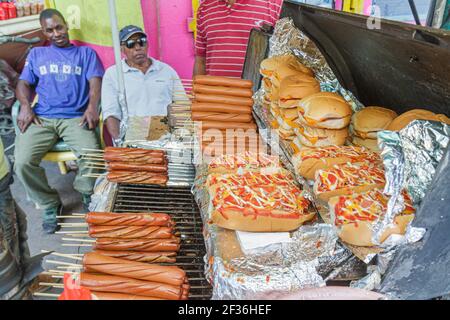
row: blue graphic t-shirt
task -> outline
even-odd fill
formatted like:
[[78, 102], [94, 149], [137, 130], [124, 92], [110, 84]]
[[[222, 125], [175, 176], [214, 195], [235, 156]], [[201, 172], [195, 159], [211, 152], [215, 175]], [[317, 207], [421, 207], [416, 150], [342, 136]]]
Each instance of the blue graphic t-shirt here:
[[94, 50], [88, 47], [82, 46], [73, 46], [65, 48], [60, 48], [53, 45], [48, 47], [38, 47], [31, 50], [27, 58], [25, 66], [20, 78], [36, 88], [36, 92], [39, 96], [37, 105], [35, 106], [34, 111], [37, 116], [53, 119], [68, 119], [81, 117], [84, 113], [87, 107], [89, 100], [89, 80], [95, 77], [103, 77], [104, 69]]

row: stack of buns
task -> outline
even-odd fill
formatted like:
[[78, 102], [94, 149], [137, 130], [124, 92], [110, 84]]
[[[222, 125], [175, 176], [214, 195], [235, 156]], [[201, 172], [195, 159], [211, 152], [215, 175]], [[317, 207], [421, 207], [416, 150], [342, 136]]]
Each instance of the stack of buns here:
[[291, 141], [295, 139], [296, 135], [294, 130], [298, 125], [296, 122], [298, 118], [297, 105], [304, 98], [315, 93], [320, 92], [320, 84], [314, 77], [312, 70], [301, 64], [295, 56], [291, 55], [273, 57], [265, 60], [261, 64], [260, 71], [263, 77], [263, 86], [266, 93], [264, 101], [275, 121], [272, 122], [272, 126], [277, 130], [279, 135], [282, 139]]
[[377, 137], [378, 132], [386, 130], [391, 124], [397, 116], [397, 112], [381, 107], [367, 107], [354, 114], [352, 118], [351, 130], [352, 136], [352, 143], [357, 146], [365, 147], [372, 151], [379, 152]]
[[299, 127], [295, 130], [297, 134], [297, 144], [299, 147], [304, 146], [312, 148], [332, 146], [340, 146], [344, 145], [349, 135], [349, 127], [353, 111], [351, 107], [343, 97], [338, 94], [329, 92], [321, 92], [309, 96], [301, 100], [297, 108], [299, 117], [298, 120]]
[[335, 145], [340, 146], [344, 145], [349, 135], [348, 128], [351, 120], [352, 112], [351, 106], [338, 94], [321, 91], [320, 83], [315, 79], [313, 71], [299, 62], [298, 58], [292, 55], [285, 55], [267, 59], [262, 62], [260, 71], [263, 76], [263, 86], [266, 93], [264, 101], [275, 121], [271, 122], [272, 127], [276, 129], [281, 139], [291, 141], [291, 145], [296, 153], [303, 148], [315, 148]]

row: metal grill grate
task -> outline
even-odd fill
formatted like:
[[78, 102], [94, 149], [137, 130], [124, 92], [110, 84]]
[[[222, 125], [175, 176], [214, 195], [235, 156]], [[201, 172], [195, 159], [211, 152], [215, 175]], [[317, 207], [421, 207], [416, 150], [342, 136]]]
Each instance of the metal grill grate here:
[[203, 224], [198, 207], [191, 193], [191, 189], [184, 187], [169, 187], [147, 186], [119, 185], [114, 201], [113, 212], [121, 213], [156, 212], [170, 214], [172, 218], [176, 223], [176, 229], [181, 235], [181, 246], [176, 265], [185, 270], [188, 276], [191, 287], [189, 298], [193, 300], [211, 300], [212, 290], [204, 275], [204, 263], [203, 258], [206, 252], [203, 235]]

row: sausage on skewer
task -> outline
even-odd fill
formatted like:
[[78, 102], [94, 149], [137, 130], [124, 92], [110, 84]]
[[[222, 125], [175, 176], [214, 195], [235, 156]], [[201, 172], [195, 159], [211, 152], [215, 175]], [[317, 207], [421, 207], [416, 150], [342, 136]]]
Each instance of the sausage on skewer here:
[[185, 292], [184, 288], [181, 286], [167, 284], [140, 280], [110, 275], [100, 275], [85, 273], [80, 273], [80, 282], [81, 286], [94, 291], [127, 294], [151, 297], [169, 300], [178, 300], [182, 299]]
[[103, 213], [93, 212], [86, 215], [86, 222], [90, 225], [115, 226], [151, 226], [170, 227], [174, 225], [174, 223], [171, 218], [168, 214], [158, 213], [121, 213], [123, 214], [115, 213]]
[[109, 171], [140, 171], [156, 173], [166, 173], [168, 172], [168, 168], [167, 164], [141, 164], [137, 163], [119, 162], [109, 162], [107, 166]]
[[91, 273], [103, 273], [116, 276], [121, 276], [129, 278], [167, 284], [181, 287], [186, 281], [186, 272], [179, 268], [174, 266], [162, 266], [130, 261], [108, 257], [94, 253], [88, 253], [84, 255], [83, 262], [84, 271]]
[[180, 248], [180, 238], [162, 239], [149, 239], [145, 240], [139, 239], [122, 239], [104, 238], [100, 238], [102, 239], [97, 239], [94, 245], [95, 250], [122, 251], [128, 251], [151, 252], [178, 252]]
[[107, 177], [109, 181], [113, 182], [131, 184], [159, 185], [163, 185], [167, 184], [168, 180], [169, 180], [167, 175], [159, 174], [161, 173], [139, 172], [117, 171], [113, 171], [108, 173]]
[[129, 239], [169, 239], [173, 237], [173, 229], [168, 227], [150, 226], [108, 226], [90, 225], [89, 228], [89, 236], [92, 238], [106, 238]]
[[144, 252], [122, 251], [115, 251], [95, 250], [94, 253], [111, 257], [119, 259], [124, 259], [126, 260], [146, 263], [175, 263], [177, 254], [176, 252]]

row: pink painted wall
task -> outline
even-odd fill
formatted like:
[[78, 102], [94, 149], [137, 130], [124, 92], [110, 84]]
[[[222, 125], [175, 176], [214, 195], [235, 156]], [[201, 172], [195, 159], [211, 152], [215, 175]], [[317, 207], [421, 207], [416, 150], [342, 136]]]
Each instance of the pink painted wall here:
[[143, 11], [145, 27], [149, 35], [154, 34], [157, 36], [151, 37], [151, 47], [158, 45], [156, 53], [152, 53], [154, 57], [170, 65], [177, 71], [181, 78], [186, 79], [192, 78], [193, 67], [194, 63], [194, 42], [193, 33], [189, 32], [188, 23], [193, 14], [192, 9], [192, 2], [188, 0], [142, 0]]
[[[193, 17], [191, 1], [185, 0], [141, 0], [145, 30], [149, 37], [149, 54], [153, 57], [166, 63], [173, 67], [178, 73], [181, 78], [186, 79], [192, 78], [193, 67], [194, 63], [194, 44], [193, 33], [189, 32], [188, 25], [188, 20]], [[115, 63], [113, 49], [111, 47], [88, 44], [77, 41], [72, 41], [78, 45], [86, 45], [94, 49], [99, 56], [105, 68], [109, 67]]]

